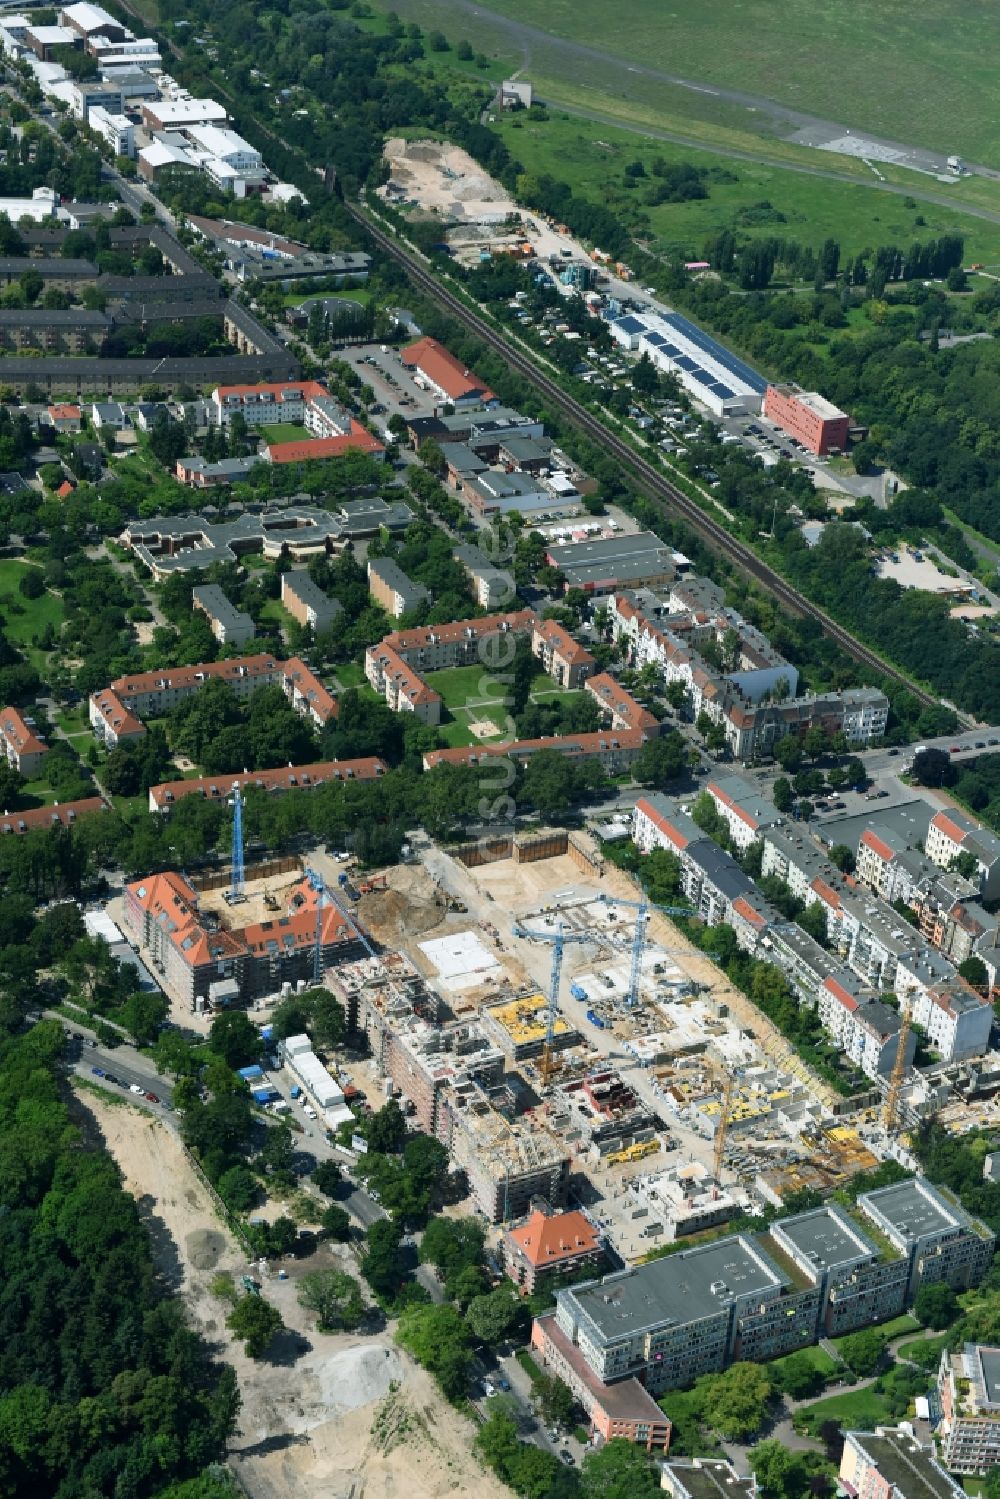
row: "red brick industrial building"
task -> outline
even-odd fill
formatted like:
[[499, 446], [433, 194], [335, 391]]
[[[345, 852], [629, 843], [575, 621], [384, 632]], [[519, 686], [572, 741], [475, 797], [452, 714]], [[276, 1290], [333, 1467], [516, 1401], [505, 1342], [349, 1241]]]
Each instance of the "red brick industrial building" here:
[[801, 391], [790, 385], [770, 385], [766, 391], [763, 408], [763, 415], [817, 456], [822, 456], [835, 449], [843, 451], [847, 448], [850, 417], [818, 393]]

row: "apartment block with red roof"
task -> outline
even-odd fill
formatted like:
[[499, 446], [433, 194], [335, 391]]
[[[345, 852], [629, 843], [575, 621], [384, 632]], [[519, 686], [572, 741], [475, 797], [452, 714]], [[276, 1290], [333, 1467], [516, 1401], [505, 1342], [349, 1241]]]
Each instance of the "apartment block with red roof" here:
[[596, 760], [609, 775], [629, 768], [648, 739], [642, 730], [610, 731], [508, 741], [429, 751], [423, 754], [423, 769], [429, 770], [441, 765], [477, 766], [505, 758], [524, 764], [540, 752], [551, 751], [578, 761]]
[[969, 854], [974, 860], [981, 898], [989, 900], [1000, 898], [1000, 836], [985, 828], [961, 809], [950, 807], [935, 814], [930, 823], [925, 842], [925, 850], [928, 858], [941, 867], [948, 868], [963, 854]]
[[[242, 1003], [280, 991], [283, 984], [313, 977], [316, 936], [316, 893], [305, 878], [293, 889], [286, 914], [241, 928], [225, 929], [211, 912], [202, 912], [197, 891], [183, 874], [170, 870], [126, 884], [124, 895], [124, 924], [154, 971], [162, 976], [165, 986], [195, 1009], [227, 1003], [234, 993]], [[325, 967], [356, 956], [360, 946], [342, 914], [331, 904], [320, 911], [321, 964]]]
[[401, 350], [400, 358], [405, 368], [415, 371], [419, 383], [429, 390], [441, 404], [450, 404], [458, 410], [473, 406], [487, 406], [496, 402], [496, 396], [480, 379], [434, 339], [425, 336]]
[[740, 777], [733, 775], [712, 778], [707, 784], [706, 789], [721, 817], [725, 820], [733, 844], [740, 853], [745, 852], [751, 844], [759, 840], [766, 828], [779, 825], [783, 820], [776, 807], [759, 793], [758, 789]]
[[295, 656], [284, 662], [265, 654], [123, 676], [90, 697], [89, 717], [96, 736], [111, 748], [145, 733], [144, 717], [166, 715], [203, 688], [209, 681], [222, 680], [242, 700], [263, 687], [278, 685], [297, 710], [321, 727], [337, 714], [336, 700], [305, 663]]
[[5, 813], [0, 820], [0, 834], [22, 835], [34, 831], [60, 826], [70, 828], [82, 818], [112, 810], [101, 795], [75, 801], [11, 813]]
[[238, 785], [242, 791], [255, 788], [274, 794], [292, 790], [312, 790], [330, 782], [369, 781], [387, 773], [387, 765], [376, 756], [350, 760], [324, 762], [266, 770], [179, 780], [152, 786], [149, 791], [149, 811], [167, 813], [179, 801], [193, 795], [219, 802], [227, 800]]
[[545, 671], [559, 685], [567, 689], [579, 688], [596, 668], [596, 662], [591, 653], [578, 643], [566, 629], [555, 620], [536, 620], [532, 630], [532, 652], [541, 662]]
[[664, 727], [649, 710], [644, 707], [609, 673], [602, 672], [587, 678], [583, 688], [592, 695], [601, 709], [610, 719], [612, 729], [640, 728], [650, 737], [658, 737]]
[[672, 802], [660, 793], [651, 793], [637, 799], [634, 809], [633, 838], [641, 853], [647, 854], [655, 848], [662, 848], [680, 857], [690, 845], [706, 838], [706, 833]]
[[442, 698], [434, 689], [430, 688], [416, 669], [412, 668], [395, 648], [383, 641], [380, 645], [369, 647], [366, 653], [366, 677], [376, 692], [382, 695], [391, 709], [396, 712], [411, 712], [425, 724], [436, 726], [441, 722]]
[[7, 760], [8, 764], [27, 779], [31, 779], [38, 775], [49, 748], [38, 732], [34, 720], [26, 716], [16, 707], [6, 707], [0, 713], [0, 747]]
[[507, 1274], [524, 1295], [531, 1295], [585, 1269], [598, 1267], [604, 1262], [604, 1252], [598, 1232], [588, 1218], [580, 1211], [556, 1212], [539, 1207], [535, 1209], [520, 1223], [509, 1228], [504, 1235], [504, 1266]]
[[258, 427], [281, 423], [305, 422], [308, 406], [317, 399], [330, 398], [330, 391], [319, 381], [303, 381], [221, 386], [213, 390], [208, 413], [210, 422], [228, 428], [236, 414], [242, 416], [248, 427]]
[[322, 437], [306, 437], [302, 439], [266, 444], [261, 452], [265, 461], [274, 464], [326, 461], [342, 457], [353, 451], [360, 452], [379, 461], [385, 460], [385, 446], [359, 422], [352, 420], [348, 431], [341, 434]]

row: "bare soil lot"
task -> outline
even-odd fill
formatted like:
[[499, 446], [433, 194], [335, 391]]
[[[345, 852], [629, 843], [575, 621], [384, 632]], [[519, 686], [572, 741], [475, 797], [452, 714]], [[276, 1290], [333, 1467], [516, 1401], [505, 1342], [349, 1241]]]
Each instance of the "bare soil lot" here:
[[444, 1402], [430, 1378], [394, 1347], [390, 1333], [320, 1335], [296, 1301], [295, 1282], [307, 1270], [337, 1263], [331, 1250], [321, 1247], [313, 1258], [288, 1265], [289, 1280], [266, 1279], [263, 1294], [279, 1308], [287, 1326], [265, 1360], [250, 1361], [225, 1328], [226, 1303], [211, 1294], [210, 1281], [221, 1270], [238, 1277], [248, 1269], [243, 1254], [217, 1216], [172, 1127], [104, 1102], [89, 1093], [77, 1097], [117, 1163], [151, 1233], [157, 1262], [168, 1283], [182, 1296], [191, 1323], [236, 1370], [244, 1403], [229, 1457], [251, 1499], [417, 1499], [442, 1499], [454, 1493], [474, 1493], [484, 1499], [504, 1499], [510, 1492], [480, 1468], [471, 1451], [473, 1426]]

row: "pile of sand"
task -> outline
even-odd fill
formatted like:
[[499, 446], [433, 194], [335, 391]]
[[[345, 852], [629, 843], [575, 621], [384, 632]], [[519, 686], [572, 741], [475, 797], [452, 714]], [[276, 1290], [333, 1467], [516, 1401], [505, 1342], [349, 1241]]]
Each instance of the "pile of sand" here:
[[188, 1234], [185, 1239], [185, 1256], [189, 1263], [198, 1270], [213, 1270], [227, 1249], [226, 1240], [222, 1234], [215, 1231], [201, 1229]]
[[445, 917], [445, 909], [433, 898], [408, 895], [392, 888], [373, 892], [361, 899], [358, 910], [362, 925], [372, 932], [381, 940], [395, 946], [411, 935], [421, 935], [437, 927]]

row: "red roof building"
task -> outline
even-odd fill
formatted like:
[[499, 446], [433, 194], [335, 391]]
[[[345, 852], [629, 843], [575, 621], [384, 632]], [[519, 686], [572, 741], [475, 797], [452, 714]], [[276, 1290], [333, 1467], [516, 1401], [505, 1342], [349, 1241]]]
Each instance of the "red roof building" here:
[[491, 390], [445, 348], [432, 338], [424, 337], [400, 351], [403, 366], [415, 370], [440, 400], [457, 406], [486, 405], [495, 402], [497, 398]]
[[11, 766], [28, 780], [38, 775], [49, 747], [36, 731], [34, 721], [24, 716], [16, 707], [6, 707], [0, 713], [0, 749]]
[[302, 440], [270, 443], [263, 448], [263, 458], [273, 464], [325, 461], [341, 457], [350, 451], [362, 452], [381, 461], [385, 454], [384, 445], [371, 433], [359, 423], [352, 420], [350, 433], [338, 436], [306, 438]]
[[547, 1288], [556, 1280], [590, 1267], [596, 1268], [603, 1262], [604, 1253], [597, 1230], [581, 1211], [549, 1213], [536, 1208], [524, 1222], [509, 1229], [504, 1236], [504, 1260], [506, 1273], [526, 1296], [543, 1285]]
[[377, 756], [352, 760], [324, 762], [266, 770], [179, 780], [152, 786], [149, 792], [149, 811], [166, 813], [179, 801], [191, 795], [198, 795], [212, 801], [225, 801], [238, 785], [243, 792], [254, 787], [274, 794], [295, 789], [310, 790], [331, 782], [368, 781], [386, 773], [387, 767]]

